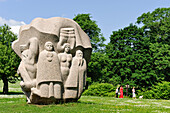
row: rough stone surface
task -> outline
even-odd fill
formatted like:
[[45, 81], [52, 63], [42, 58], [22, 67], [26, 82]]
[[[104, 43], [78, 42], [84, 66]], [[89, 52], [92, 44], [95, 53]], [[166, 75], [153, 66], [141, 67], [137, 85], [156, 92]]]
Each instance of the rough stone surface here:
[[28, 25], [21, 26], [18, 40], [13, 42], [12, 47], [16, 53], [21, 59], [20, 64], [18, 68], [18, 74], [21, 76], [22, 80], [20, 84], [23, 91], [27, 98], [27, 103], [47, 104], [52, 103], [72, 101], [76, 101], [80, 98], [86, 83], [87, 69], [87, 65], [90, 59], [92, 49], [89, 37], [80, 27], [76, 22], [70, 19], [58, 17], [54, 17], [48, 19], [36, 18]]

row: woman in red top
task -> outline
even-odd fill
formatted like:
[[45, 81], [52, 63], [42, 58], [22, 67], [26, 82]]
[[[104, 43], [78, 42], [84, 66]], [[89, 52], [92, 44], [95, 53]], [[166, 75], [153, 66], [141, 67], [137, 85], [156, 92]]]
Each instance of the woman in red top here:
[[123, 87], [121, 85], [120, 90], [120, 94], [119, 98], [123, 98]]

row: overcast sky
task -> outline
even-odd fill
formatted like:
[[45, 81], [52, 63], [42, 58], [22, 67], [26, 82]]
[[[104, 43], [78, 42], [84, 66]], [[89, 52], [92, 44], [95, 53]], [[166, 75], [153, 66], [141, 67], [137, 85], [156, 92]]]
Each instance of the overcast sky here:
[[3, 25], [5, 23], [11, 26], [13, 31], [18, 34], [18, 30], [21, 25], [28, 24], [35, 18], [39, 17], [43, 18], [58, 17], [63, 17], [72, 19], [78, 14], [86, 13], [90, 13], [93, 18], [91, 19], [96, 21], [104, 36], [107, 40], [107, 42], [109, 42], [109, 38], [113, 31], [123, 28], [127, 26], [131, 23], [135, 24], [137, 17], [138, 17], [144, 13], [151, 12], [158, 8], [167, 7], [165, 8], [170, 7], [170, 0], [0, 0], [0, 25]]

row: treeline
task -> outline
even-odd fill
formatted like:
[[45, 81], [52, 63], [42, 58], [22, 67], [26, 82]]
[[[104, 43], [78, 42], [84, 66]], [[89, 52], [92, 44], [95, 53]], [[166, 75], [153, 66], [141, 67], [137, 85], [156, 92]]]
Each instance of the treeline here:
[[[126, 85], [134, 86], [137, 88], [148, 88], [160, 82], [165, 81], [170, 82], [169, 72], [170, 68], [170, 8], [156, 8], [153, 12], [149, 12], [145, 13], [138, 17], [136, 23], [128, 26], [117, 31], [113, 31], [110, 37], [110, 41], [108, 44], [104, 44], [105, 38], [101, 32], [101, 30], [96, 23], [96, 21], [92, 20], [92, 16], [89, 14], [78, 14], [72, 19], [80, 25], [83, 30], [87, 33], [91, 40], [93, 51], [91, 56], [91, 60], [88, 65], [88, 78], [87, 80], [89, 85], [93, 83], [108, 83], [114, 86], [121, 85], [125, 86]], [[0, 28], [0, 78], [5, 82], [14, 82], [17, 80], [18, 76], [15, 74], [19, 63], [19, 58], [12, 51], [11, 47], [11, 42], [16, 39], [16, 35], [10, 32], [10, 28], [6, 25], [1, 27]], [[7, 88], [4, 87], [4, 93], [7, 93]], [[138, 27], [141, 23], [142, 27]]]
[[[110, 37], [110, 42], [106, 45], [103, 44], [104, 40], [105, 40], [100, 31], [95, 21], [91, 20], [90, 14], [78, 14], [73, 20], [77, 21], [84, 31], [88, 34], [92, 41], [93, 51], [90, 62], [88, 68], [89, 83], [97, 82], [102, 83], [110, 83], [116, 86], [120, 84], [124, 86], [127, 85], [134, 86], [138, 88], [143, 88], [143, 87], [147, 88], [159, 82], [164, 81], [170, 81], [169, 73], [170, 67], [170, 8], [157, 8], [152, 12], [148, 12], [143, 14], [137, 18], [136, 25], [131, 24], [128, 26], [117, 31], [113, 31]], [[138, 27], [137, 24], [142, 24], [142, 27]]]

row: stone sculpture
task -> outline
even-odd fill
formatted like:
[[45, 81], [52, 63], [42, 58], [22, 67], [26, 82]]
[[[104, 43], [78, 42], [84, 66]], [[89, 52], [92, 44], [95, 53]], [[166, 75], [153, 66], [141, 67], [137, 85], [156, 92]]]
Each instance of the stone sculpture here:
[[23, 91], [27, 98], [27, 103], [35, 103], [39, 104], [40, 103], [45, 104], [61, 102], [66, 101], [64, 102], [71, 101], [76, 101], [80, 98], [86, 83], [87, 69], [87, 65], [90, 59], [91, 52], [92, 50], [90, 40], [86, 33], [84, 32], [76, 22], [70, 19], [58, 17], [55, 17], [47, 19], [37, 18], [32, 21], [29, 25], [25, 25], [20, 28], [19, 38], [13, 42], [12, 47], [16, 53], [21, 59], [20, 64], [18, 68], [18, 73], [21, 77], [21, 82], [20, 84]]

